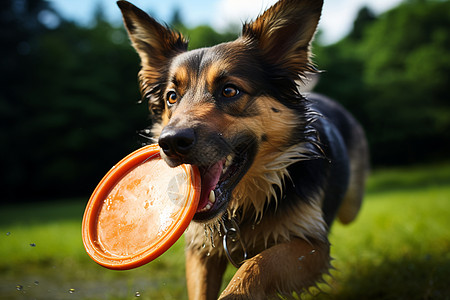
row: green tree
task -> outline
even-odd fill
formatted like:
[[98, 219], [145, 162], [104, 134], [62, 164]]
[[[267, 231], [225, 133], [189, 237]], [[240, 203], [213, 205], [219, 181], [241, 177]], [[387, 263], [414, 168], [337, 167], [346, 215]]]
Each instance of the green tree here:
[[[139, 97], [136, 77], [139, 67], [139, 58], [130, 45], [122, 25], [119, 29], [105, 22], [101, 14], [97, 14], [94, 28], [86, 28], [64, 21], [55, 29], [35, 33], [32, 37], [35, 46], [30, 54], [30, 64], [21, 66], [17, 71], [25, 76], [14, 80], [15, 85], [13, 91], [17, 92], [16, 102], [21, 104], [10, 113], [7, 125], [2, 124], [2, 133], [7, 146], [1, 149], [3, 157], [8, 157], [1, 180], [7, 183], [5, 191], [9, 198], [26, 197], [48, 197], [82, 195], [88, 195], [108, 169], [122, 157], [138, 146], [136, 131], [146, 126], [147, 107], [135, 105]], [[14, 53], [13, 58], [20, 61], [20, 56]], [[2, 106], [9, 99], [2, 98]]]
[[349, 35], [348, 36], [349, 39], [356, 41], [363, 39], [365, 35], [365, 31], [369, 25], [370, 26], [376, 20], [376, 16], [375, 15], [371, 9], [367, 7], [362, 7], [359, 11], [355, 20], [353, 24], [353, 28]]
[[348, 108], [363, 125], [366, 128], [370, 125], [370, 119], [366, 104], [370, 97], [370, 93], [364, 81], [364, 75], [365, 62], [360, 50], [361, 40], [365, 39], [365, 32], [377, 19], [372, 11], [368, 7], [363, 7], [359, 12], [354, 22], [352, 30], [345, 38], [334, 44], [326, 46], [322, 46], [319, 44], [314, 44], [315, 60], [319, 69], [324, 71], [320, 76], [320, 80], [316, 90], [319, 92], [334, 98]]
[[184, 24], [181, 12], [179, 9], [175, 9], [170, 23], [171, 27], [180, 32], [184, 34], [189, 41], [189, 49], [196, 49], [200, 48], [213, 46], [217, 44], [233, 40], [237, 37], [236, 33], [229, 32], [221, 33], [216, 32], [211, 26], [207, 25], [200, 25], [194, 28], [189, 28]]
[[186, 29], [186, 27], [183, 22], [181, 12], [179, 8], [178, 8], [174, 10], [170, 24], [171, 27], [176, 29], [177, 30], [181, 31]]
[[221, 43], [230, 41], [236, 39], [237, 35], [233, 33], [217, 33], [214, 29], [207, 25], [201, 25], [194, 28], [186, 30], [186, 33], [189, 39], [189, 49], [195, 49], [199, 48], [208, 47]]
[[40, 40], [39, 67], [40, 71], [32, 90], [41, 97], [29, 100], [30, 120], [35, 125], [26, 134], [39, 147], [33, 155], [34, 161], [46, 166], [40, 169], [38, 179], [34, 179], [34, 188], [45, 194], [51, 194], [51, 182], [61, 182], [62, 190], [52, 191], [61, 194], [65, 189], [68, 194], [89, 193], [105, 172], [117, 161], [136, 147], [136, 131], [145, 126], [147, 111], [145, 106], [137, 106], [136, 103], [139, 98], [136, 80], [136, 76], [139, 66], [138, 58], [132, 49], [122, 28], [116, 29], [99, 17], [94, 28], [81, 28], [73, 24], [66, 24], [52, 34], [45, 35]]
[[[450, 106], [447, 93], [450, 82], [450, 37], [448, 33], [450, 26], [450, 1], [412, 1], [405, 3], [383, 15], [370, 29], [361, 46], [361, 55], [365, 58], [364, 79], [372, 95], [368, 108], [371, 112], [372, 124], [372, 142], [385, 152], [381, 156], [410, 161], [421, 161], [424, 157], [443, 156], [450, 152], [449, 143], [443, 142], [450, 140]], [[395, 149], [396, 153], [390, 153], [388, 149]]]
[[45, 22], [47, 17], [52, 16], [57, 24], [60, 18], [47, 2], [42, 0], [3, 0], [0, 9], [0, 39], [2, 43], [0, 50], [0, 138], [2, 142], [0, 149], [0, 154], [2, 158], [0, 177], [3, 195], [14, 195], [16, 191], [25, 190], [22, 186], [22, 179], [26, 177], [28, 166], [28, 153], [33, 150], [22, 135], [23, 124], [29, 121], [25, 112], [27, 108], [27, 97], [36, 95], [26, 93], [33, 81], [36, 70], [36, 54], [38, 46], [37, 37], [50, 31]]
[[369, 136], [373, 161], [377, 164], [392, 164], [414, 162], [445, 157], [450, 150], [450, 144], [445, 142], [450, 139], [450, 108], [446, 92], [450, 83], [450, 37], [447, 32], [450, 27], [450, 1], [421, 0], [407, 2], [375, 18], [363, 7], [355, 21], [353, 31], [344, 39], [333, 45], [316, 48], [317, 59], [320, 68], [326, 70], [318, 86], [319, 91], [336, 98], [351, 110], [363, 124]]

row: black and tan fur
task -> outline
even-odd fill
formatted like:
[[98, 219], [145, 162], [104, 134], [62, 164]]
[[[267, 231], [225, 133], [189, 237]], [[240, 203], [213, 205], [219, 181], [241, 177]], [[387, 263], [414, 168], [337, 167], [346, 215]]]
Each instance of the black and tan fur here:
[[[310, 45], [322, 10], [322, 0], [281, 0], [252, 22], [245, 24], [241, 35], [236, 41], [187, 52], [187, 41], [179, 34], [161, 25], [142, 11], [125, 1], [118, 1], [131, 40], [141, 59], [142, 68], [139, 74], [141, 92], [148, 101], [153, 121], [152, 133], [162, 148], [161, 155], [172, 168], [182, 163], [196, 165], [202, 174], [202, 195], [197, 213], [186, 234], [186, 271], [189, 299], [259, 299], [265, 299], [281, 295], [289, 297], [294, 292], [300, 293], [320, 281], [330, 268], [328, 232], [333, 219], [337, 217], [344, 223], [350, 223], [357, 215], [362, 199], [368, 161], [368, 152], [363, 130], [353, 117], [338, 104], [322, 96], [311, 94], [307, 98], [299, 92], [299, 85], [307, 74], [316, 71], [310, 61]], [[229, 252], [237, 260], [242, 259], [242, 244], [248, 250], [248, 259], [243, 262], [224, 291], [219, 295], [223, 273], [228, 263], [221, 240], [229, 220], [234, 220], [240, 230], [240, 239]], [[213, 202], [207, 195], [211, 188], [217, 199]]]

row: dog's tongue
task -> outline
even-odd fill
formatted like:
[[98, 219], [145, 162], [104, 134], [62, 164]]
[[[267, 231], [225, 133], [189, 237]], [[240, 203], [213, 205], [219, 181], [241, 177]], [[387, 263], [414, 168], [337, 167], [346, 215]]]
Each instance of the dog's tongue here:
[[210, 192], [215, 188], [218, 182], [223, 169], [223, 163], [224, 162], [220, 161], [208, 167], [200, 167], [201, 179], [201, 194], [198, 206], [197, 211], [202, 209], [208, 204]]

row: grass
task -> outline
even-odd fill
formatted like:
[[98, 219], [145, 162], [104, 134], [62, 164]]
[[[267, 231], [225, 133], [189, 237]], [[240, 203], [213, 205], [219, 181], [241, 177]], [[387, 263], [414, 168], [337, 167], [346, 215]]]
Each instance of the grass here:
[[[332, 276], [326, 277], [328, 285], [320, 285], [321, 290], [313, 289], [307, 299], [450, 299], [450, 178], [450, 163], [438, 165], [379, 170], [373, 172], [369, 182], [367, 196], [362, 210], [356, 222], [346, 226], [334, 223], [330, 237], [332, 245], [333, 267]], [[183, 241], [179, 241], [161, 257], [145, 266], [130, 271], [111, 271], [96, 265], [86, 254], [81, 242], [81, 219], [87, 199], [72, 199], [58, 202], [26, 204], [2, 207], [0, 213], [0, 299], [161, 299], [186, 299], [184, 272]], [[228, 268], [225, 278], [230, 279], [234, 270]]]
[[349, 226], [336, 225], [333, 229], [330, 238], [333, 245], [332, 254], [335, 259], [334, 264], [338, 271], [333, 273], [336, 278], [333, 282], [336, 294], [334, 299], [448, 299], [450, 295], [450, 289], [445, 278], [450, 278], [450, 223], [449, 219], [450, 197], [450, 187], [432, 187], [413, 192], [395, 191], [368, 196], [366, 204], [357, 221]]

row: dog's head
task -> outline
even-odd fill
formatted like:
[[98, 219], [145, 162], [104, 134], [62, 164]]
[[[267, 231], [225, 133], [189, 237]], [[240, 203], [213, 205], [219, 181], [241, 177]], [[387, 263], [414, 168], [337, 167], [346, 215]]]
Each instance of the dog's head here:
[[281, 152], [301, 140], [308, 122], [307, 105], [298, 91], [296, 82], [309, 72], [314, 70], [310, 62], [310, 42], [316, 30], [322, 7], [322, 0], [281, 0], [266, 11], [253, 22], [244, 25], [242, 35], [235, 41], [217, 45], [213, 47], [187, 51], [187, 41], [179, 34], [161, 25], [145, 13], [126, 1], [118, 1], [131, 40], [141, 59], [142, 68], [139, 74], [141, 93], [147, 99], [154, 122], [153, 133], [158, 140], [164, 160], [172, 167], [185, 163], [198, 166], [202, 176], [202, 192], [197, 212], [194, 219], [200, 221], [209, 220], [222, 214], [234, 200], [232, 193], [237, 185], [243, 185], [252, 180], [252, 176], [260, 176], [260, 166], [269, 163], [275, 153]]

